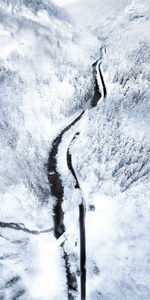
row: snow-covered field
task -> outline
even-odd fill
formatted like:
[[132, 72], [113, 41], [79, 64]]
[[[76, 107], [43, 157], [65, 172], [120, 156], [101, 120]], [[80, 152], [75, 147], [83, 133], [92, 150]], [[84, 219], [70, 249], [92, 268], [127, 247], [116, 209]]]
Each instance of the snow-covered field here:
[[[93, 94], [92, 63], [98, 58], [99, 44], [106, 43], [107, 52], [102, 65], [108, 96], [103, 103], [98, 104], [96, 108], [88, 108], [77, 126], [80, 134], [71, 147], [73, 164], [79, 179], [87, 208], [86, 221], [87, 259], [87, 300], [123, 300], [150, 300], [149, 274], [150, 270], [150, 228], [149, 224], [150, 214], [150, 190], [149, 186], [150, 176], [150, 77], [149, 73], [150, 61], [150, 39], [149, 35], [150, 19], [150, 5], [148, 0], [138, 1], [119, 1], [117, 6], [113, 0], [103, 2], [94, 0], [92, 6], [88, 0], [75, 3], [68, 7], [68, 13], [48, 0], [32, 1], [22, 0], [17, 4], [13, 0], [5, 1], [1, 0], [0, 7], [0, 79], [1, 93], [0, 97], [1, 131], [0, 145], [1, 153], [1, 178], [0, 182], [1, 198], [0, 222], [11, 222], [22, 223], [30, 230], [44, 230], [52, 227], [52, 208], [54, 200], [51, 196], [47, 176], [48, 154], [55, 136], [81, 112]], [[37, 235], [0, 227], [0, 299], [49, 300], [67, 299], [65, 273], [61, 250], [51, 232]], [[60, 170], [65, 184], [64, 205], [66, 226], [71, 223], [75, 223], [66, 245], [68, 251], [73, 251], [72, 238], [79, 236], [77, 227], [79, 195], [75, 193], [71, 176], [66, 167], [64, 162]], [[64, 138], [62, 146], [63, 152], [77, 130], [73, 128]], [[65, 154], [59, 153], [60, 167]], [[87, 210], [90, 204], [95, 205], [95, 211]]]

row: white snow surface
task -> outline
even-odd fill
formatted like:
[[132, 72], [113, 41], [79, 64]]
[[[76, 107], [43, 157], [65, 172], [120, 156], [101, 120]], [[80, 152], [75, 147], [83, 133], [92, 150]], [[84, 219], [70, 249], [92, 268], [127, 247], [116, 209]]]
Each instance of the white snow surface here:
[[[82, 195], [86, 204], [87, 281], [87, 300], [121, 300], [119, 299], [132, 300], [150, 299], [150, 284], [149, 280], [150, 264], [150, 228], [149, 224], [150, 214], [150, 120], [150, 78], [149, 74], [150, 60], [150, 39], [149, 35], [150, 19], [150, 5], [149, 0], [119, 1], [117, 6], [113, 0], [104, 2], [100, 1], [83, 1], [67, 8], [72, 15], [68, 17], [67, 13], [48, 0], [32, 1], [23, 0], [17, 3], [11, 0], [0, 2], [0, 79], [1, 93], [0, 98], [1, 130], [1, 178], [0, 182], [1, 198], [0, 222], [11, 222], [24, 223], [27, 228], [38, 230], [48, 229], [53, 226], [52, 211], [54, 200], [51, 196], [47, 176], [47, 162], [53, 139], [79, 114], [93, 94], [92, 64], [98, 57], [99, 45], [104, 42], [107, 47], [107, 54], [103, 62], [103, 72], [108, 94], [104, 102], [99, 103], [95, 109], [88, 108], [80, 121], [65, 134], [57, 156], [58, 160], [58, 167], [64, 186], [64, 197], [65, 225], [71, 229], [66, 242], [66, 249], [70, 254], [72, 270], [76, 270], [79, 260], [79, 249], [74, 247], [74, 242], [79, 238], [78, 217], [78, 206], [82, 196], [74, 190], [74, 181], [66, 164], [66, 150], [75, 133], [79, 130], [80, 134], [71, 145], [73, 164], [82, 189]], [[48, 300], [67, 299], [65, 270], [60, 247], [51, 233], [46, 233], [36, 236], [17, 230], [0, 228], [0, 299]], [[95, 205], [95, 211], [89, 211], [89, 204]]]

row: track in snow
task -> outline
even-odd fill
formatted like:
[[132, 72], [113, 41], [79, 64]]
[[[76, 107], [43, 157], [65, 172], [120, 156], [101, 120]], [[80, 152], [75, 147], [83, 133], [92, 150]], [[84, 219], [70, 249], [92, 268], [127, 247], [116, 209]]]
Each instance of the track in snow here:
[[[74, 121], [65, 128], [63, 129], [61, 133], [57, 136], [52, 145], [52, 148], [49, 154], [48, 167], [48, 177], [51, 189], [51, 194], [55, 197], [57, 198], [56, 203], [53, 208], [54, 216], [53, 214], [54, 231], [54, 235], [57, 239], [66, 231], [64, 223], [64, 213], [62, 207], [63, 197], [64, 191], [64, 187], [63, 187], [60, 175], [57, 169], [57, 154], [59, 146], [62, 140], [64, 134], [73, 126], [79, 121], [84, 113], [84, 110]], [[75, 274], [72, 273], [70, 269], [69, 260], [69, 256], [66, 252], [64, 248], [64, 241], [61, 245], [63, 253], [63, 257], [65, 262], [66, 275], [67, 279], [68, 299], [74, 299], [72, 295], [73, 292], [77, 292], [77, 280]]]
[[[79, 217], [80, 235], [80, 269], [81, 275], [80, 273], [81, 285], [81, 298], [82, 300], [86, 299], [86, 245], [85, 226], [85, 209], [84, 200], [81, 194], [81, 202], [79, 205]], [[81, 189], [75, 172], [72, 163], [72, 156], [70, 152], [70, 145], [67, 151], [67, 162], [68, 168], [71, 172], [71, 173], [75, 180], [75, 188], [80, 190], [81, 193]], [[76, 138], [79, 134], [79, 132], [77, 132], [71, 142], [72, 143]]]
[[25, 227], [26, 226], [22, 223], [17, 223], [9, 222], [11, 223], [4, 222], [0, 222], [0, 227], [2, 228], [6, 228], [22, 231], [30, 234], [39, 235], [37, 234], [52, 232], [53, 230], [53, 228], [48, 229], [44, 230], [39, 230], [41, 231], [35, 230], [31, 230]]
[[[51, 190], [51, 194], [56, 198], [56, 202], [54, 205], [53, 210], [54, 236], [58, 239], [65, 233], [66, 229], [64, 223], [64, 213], [62, 207], [63, 197], [64, 193], [64, 189], [61, 178], [57, 168], [57, 155], [59, 147], [62, 141], [63, 135], [73, 126], [80, 120], [85, 111], [85, 109], [76, 119], [63, 129], [53, 142], [51, 150], [49, 154], [48, 165], [48, 177], [50, 185]], [[85, 226], [85, 208], [84, 201], [83, 197], [79, 207], [79, 213], [80, 235], [80, 261], [81, 283], [81, 300], [86, 300], [86, 249]], [[91, 102], [91, 108], [95, 107], [101, 98], [103, 99], [107, 97], [107, 92], [104, 80], [101, 69], [102, 57], [91, 66], [93, 67], [94, 87], [94, 94], [93, 98]], [[63, 253], [63, 257], [65, 262], [66, 275], [67, 279], [68, 299], [74, 299], [73, 293], [78, 291], [76, 275], [71, 272], [70, 267], [69, 260], [69, 256], [66, 252], [64, 247], [65, 241], [61, 245]], [[81, 191], [79, 183], [74, 169], [72, 163], [72, 158], [69, 147], [66, 154], [66, 161], [68, 168], [75, 180], [75, 188]], [[101, 92], [99, 88], [98, 77], [98, 72], [100, 78]], [[76, 138], [79, 133], [77, 133], [72, 140], [72, 141]]]

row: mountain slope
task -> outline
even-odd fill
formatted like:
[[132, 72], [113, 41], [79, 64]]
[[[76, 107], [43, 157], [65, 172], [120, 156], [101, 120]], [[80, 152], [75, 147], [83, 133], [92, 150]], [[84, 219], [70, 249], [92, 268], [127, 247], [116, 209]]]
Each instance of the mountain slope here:
[[[0, 298], [10, 300], [18, 298], [32, 300], [66, 299], [66, 287], [65, 268], [62, 257], [63, 255], [51, 232], [41, 233], [39, 231], [52, 229], [52, 207], [56, 199], [50, 195], [50, 190], [47, 178], [47, 165], [49, 152], [56, 137], [65, 127], [72, 122], [92, 97], [94, 91], [91, 65], [98, 57], [99, 44], [105, 43], [107, 47], [107, 54], [101, 65], [107, 90], [107, 99], [92, 109], [89, 105], [77, 129], [81, 133], [70, 145], [73, 166], [81, 187], [87, 210], [86, 217], [87, 265], [87, 300], [103, 299], [112, 300], [126, 299], [131, 300], [149, 299], [150, 292], [149, 287], [149, 210], [150, 149], [149, 128], [149, 65], [150, 61], [149, 16], [150, 9], [148, 0], [140, 1], [119, 1], [119, 6], [110, 9], [114, 1], [101, 2], [95, 0], [91, 8], [89, 18], [85, 12], [89, 10], [84, 0], [79, 8], [76, 26], [62, 9], [58, 8], [50, 1], [22, 1], [18, 4], [13, 1], [1, 1], [0, 8], [0, 36], [1, 48], [0, 52], [1, 116], [1, 193], [0, 238], [1, 248], [0, 257], [1, 263]], [[76, 132], [76, 127], [64, 137], [58, 156], [60, 171], [64, 188], [64, 221], [67, 228], [73, 223], [74, 226], [66, 243], [67, 252], [72, 254], [74, 239], [78, 234], [77, 222], [78, 214], [79, 194], [73, 188], [74, 181], [69, 175], [63, 160], [66, 156], [65, 150]], [[17, 224], [21, 230], [10, 229]], [[76, 264], [76, 257], [72, 256], [72, 263]], [[9, 224], [9, 228], [3, 226], [5, 221]], [[33, 230], [37, 230], [40, 234], [32, 234]]]
[[[89, 89], [92, 85], [90, 73], [91, 50], [80, 49], [79, 44], [81, 40], [79, 32], [75, 32], [67, 14], [63, 10], [58, 8], [50, 1], [22, 1], [18, 4], [13, 1], [1, 1], [0, 8], [0, 41], [1, 45], [0, 56], [1, 113], [1, 176], [0, 185], [1, 189], [0, 238], [1, 248], [0, 253], [1, 265], [0, 294], [0, 298], [9, 300], [18, 298], [27, 299], [56, 299], [60, 298], [65, 299], [66, 295], [66, 284], [65, 271], [62, 258], [52, 233], [46, 233], [35, 235], [28, 232], [34, 230], [39, 231], [52, 228], [52, 207], [55, 199], [50, 196], [50, 190], [47, 177], [47, 169], [48, 155], [52, 142], [58, 131], [73, 119], [76, 112], [83, 107], [91, 93]], [[29, 231], [23, 231], [24, 225]]]
[[95, 205], [95, 212], [87, 212], [87, 250], [89, 275], [87, 284], [88, 288], [88, 299], [148, 299], [150, 294], [149, 285], [149, 251], [150, 247], [149, 236], [149, 217], [150, 205], [149, 201], [150, 161], [150, 139], [149, 134], [150, 128], [149, 113], [150, 86], [149, 88], [150, 42], [148, 30], [150, 24], [149, 15], [149, 1], [132, 1], [121, 12], [116, 19], [111, 19], [104, 15], [101, 22], [101, 14], [99, 18], [99, 24], [92, 25], [90, 30], [97, 35], [100, 41], [105, 42], [107, 49], [107, 55], [103, 64], [104, 76], [108, 95], [106, 101], [88, 112], [83, 124], [81, 124], [81, 134], [72, 147], [72, 155], [74, 159], [74, 165], [85, 196], [89, 204]]

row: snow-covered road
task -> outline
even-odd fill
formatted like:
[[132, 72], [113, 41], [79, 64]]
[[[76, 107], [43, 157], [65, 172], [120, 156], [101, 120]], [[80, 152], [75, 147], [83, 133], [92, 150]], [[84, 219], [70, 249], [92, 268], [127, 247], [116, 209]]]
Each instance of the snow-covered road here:
[[[53, 210], [54, 235], [58, 240], [65, 233], [66, 229], [64, 222], [63, 200], [64, 192], [63, 180], [62, 176], [59, 171], [59, 161], [58, 152], [65, 152], [64, 156], [66, 160], [66, 164], [68, 168], [74, 179], [74, 188], [78, 189], [81, 199], [79, 205], [79, 217], [80, 239], [80, 266], [81, 288], [81, 300], [86, 300], [86, 248], [85, 225], [85, 202], [83, 198], [82, 193], [78, 179], [72, 163], [72, 155], [70, 151], [70, 146], [74, 139], [76, 139], [79, 134], [79, 132], [72, 136], [73, 132], [72, 129], [79, 121], [82, 117], [86, 109], [84, 109], [71, 123], [64, 128], [61, 132], [54, 140], [49, 154], [48, 165], [48, 177], [50, 185], [51, 190], [51, 194], [55, 197], [56, 201], [54, 205]], [[107, 92], [101, 68], [102, 61], [103, 55], [103, 51], [105, 51], [105, 47], [103, 44], [100, 49], [100, 58], [92, 65], [93, 69], [94, 85], [94, 94], [92, 99], [90, 102], [90, 107], [94, 108], [101, 99], [102, 102], [107, 95]], [[65, 266], [67, 281], [68, 299], [74, 299], [73, 294], [75, 294], [78, 290], [76, 275], [70, 270], [69, 255], [65, 249], [65, 239], [62, 239], [61, 247], [63, 252], [63, 257], [65, 262]], [[61, 150], [61, 145], [64, 137], [67, 132], [70, 132], [69, 137], [69, 144], [64, 150], [64, 146]]]
[[[49, 154], [48, 167], [48, 177], [51, 189], [51, 193], [56, 199], [56, 204], [55, 204], [53, 209], [54, 215], [53, 214], [54, 231], [54, 235], [57, 239], [61, 237], [61, 235], [65, 232], [64, 217], [64, 213], [62, 208], [63, 196], [64, 189], [60, 175], [57, 168], [57, 153], [61, 144], [62, 139], [64, 134], [73, 126], [79, 121], [84, 113], [84, 110], [83, 112], [79, 114], [79, 116], [64, 129], [63, 129], [61, 133], [57, 136], [52, 145], [52, 148]], [[66, 252], [64, 248], [64, 241], [61, 245], [65, 262], [65, 266], [67, 279], [68, 297], [70, 299], [72, 299], [72, 293], [73, 291], [77, 291], [77, 282], [75, 274], [72, 274], [69, 264], [69, 256]]]

